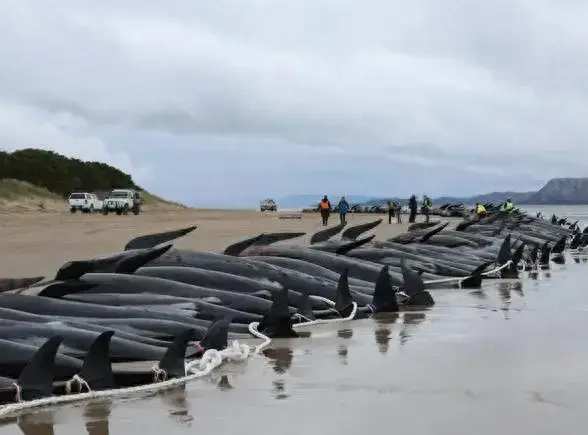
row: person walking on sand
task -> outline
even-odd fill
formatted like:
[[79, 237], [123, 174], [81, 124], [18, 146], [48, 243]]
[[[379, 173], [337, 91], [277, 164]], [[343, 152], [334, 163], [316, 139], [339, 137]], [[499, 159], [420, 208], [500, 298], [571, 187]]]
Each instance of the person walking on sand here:
[[424, 195], [421, 209], [423, 214], [425, 215], [425, 223], [429, 223], [430, 214], [431, 202], [430, 198], [426, 195]]
[[327, 225], [331, 210], [331, 205], [329, 200], [328, 199], [327, 195], [325, 195], [319, 204], [319, 211], [321, 215], [323, 227]]
[[417, 210], [417, 202], [415, 194], [411, 195], [411, 196], [409, 200], [409, 206], [410, 212], [409, 219], [409, 223], [414, 223], [416, 218]]
[[337, 207], [339, 212], [340, 221], [341, 225], [346, 223], [346, 215], [348, 212], [350, 207], [344, 196], [342, 196], [340, 201], [339, 202]]
[[397, 221], [398, 224], [402, 224], [402, 208], [399, 202], [395, 201], [394, 201], [393, 205], [395, 209], [396, 213]]
[[387, 206], [388, 204], [388, 221], [390, 225], [392, 222], [392, 218], [394, 217], [395, 211], [395, 205], [392, 201], [388, 201]]

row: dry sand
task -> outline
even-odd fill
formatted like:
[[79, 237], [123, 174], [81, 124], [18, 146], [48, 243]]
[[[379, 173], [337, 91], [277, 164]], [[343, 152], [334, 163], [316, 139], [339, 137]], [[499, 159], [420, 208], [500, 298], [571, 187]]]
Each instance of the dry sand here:
[[[264, 232], [301, 231], [308, 233], [305, 238], [294, 239], [293, 243], [307, 243], [313, 233], [323, 228], [318, 213], [302, 214], [302, 219], [279, 219], [279, 215], [291, 213], [263, 213], [251, 211], [185, 209], [177, 211], [159, 211], [152, 209], [139, 216], [93, 215], [45, 212], [0, 214], [0, 235], [2, 246], [0, 266], [0, 278], [44, 275], [50, 278], [62, 264], [69, 261], [95, 257], [122, 250], [128, 240], [143, 234], [166, 231], [194, 225], [199, 226], [193, 233], [174, 242], [177, 247], [201, 250], [218, 251], [235, 242]], [[356, 214], [348, 216], [349, 226], [382, 218], [385, 222], [375, 230], [378, 239], [384, 239], [406, 231], [408, 224], [387, 224], [387, 216], [371, 214]], [[338, 223], [338, 216], [333, 216], [332, 223]]]

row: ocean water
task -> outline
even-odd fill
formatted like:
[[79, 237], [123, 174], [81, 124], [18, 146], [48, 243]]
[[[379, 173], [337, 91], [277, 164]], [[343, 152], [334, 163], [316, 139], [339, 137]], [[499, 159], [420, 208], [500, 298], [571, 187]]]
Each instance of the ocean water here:
[[[353, 434], [376, 431], [409, 434], [532, 434], [559, 435], [580, 433], [588, 400], [588, 347], [584, 344], [588, 324], [588, 263], [585, 256], [576, 256], [534, 277], [525, 276], [519, 281], [487, 281], [482, 291], [456, 290], [434, 290], [437, 305], [430, 310], [314, 328], [310, 338], [276, 341], [268, 351], [246, 362], [225, 365], [211, 376], [192, 382], [184, 389], [108, 402], [69, 405], [2, 422], [0, 434], [31, 434], [93, 435], [122, 434], [240, 433], [249, 434], [271, 431], [282, 434]], [[530, 212], [557, 213], [588, 226], [588, 207], [529, 208]]]

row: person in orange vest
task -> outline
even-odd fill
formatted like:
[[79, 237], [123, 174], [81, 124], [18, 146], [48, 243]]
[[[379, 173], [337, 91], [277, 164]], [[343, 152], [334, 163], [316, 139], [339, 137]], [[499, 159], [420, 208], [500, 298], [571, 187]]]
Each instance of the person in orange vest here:
[[327, 195], [325, 195], [319, 204], [319, 211], [321, 215], [323, 225], [325, 226], [327, 225], [331, 210], [331, 205], [329, 200], [328, 199]]

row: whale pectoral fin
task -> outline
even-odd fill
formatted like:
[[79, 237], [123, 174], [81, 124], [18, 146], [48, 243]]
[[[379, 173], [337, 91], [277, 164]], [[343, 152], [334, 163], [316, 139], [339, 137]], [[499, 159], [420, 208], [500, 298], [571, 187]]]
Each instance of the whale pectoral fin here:
[[120, 260], [115, 266], [115, 273], [128, 274], [133, 274], [136, 270], [161, 256], [171, 249], [172, 245], [171, 243], [160, 248], [156, 248], [143, 251], [138, 251], [138, 253], [129, 255]]
[[496, 261], [497, 265], [501, 266], [505, 264], [512, 259], [511, 246], [511, 236], [509, 232], [506, 236], [500, 248]]
[[301, 232], [282, 232], [280, 233], [263, 233], [255, 237], [238, 242], [226, 247], [223, 253], [226, 255], [237, 256], [251, 246], [255, 245], [260, 246], [266, 246], [281, 241], [288, 240], [303, 236], [307, 233]]
[[226, 247], [223, 253], [224, 255], [237, 256], [241, 254], [245, 250], [254, 244], [262, 238], [263, 234], [258, 235], [258, 236], [241, 241], [237, 242]]
[[399, 309], [398, 303], [396, 297], [396, 291], [392, 284], [392, 282], [389, 273], [389, 266], [385, 265], [381, 270], [377, 278], [371, 305], [371, 309], [375, 312], [397, 312]]
[[404, 293], [411, 297], [425, 290], [425, 286], [424, 282], [420, 276], [403, 262], [401, 265], [401, 269], [403, 277], [404, 284], [403, 289]]
[[345, 244], [339, 247], [335, 250], [335, 253], [339, 255], [344, 255], [351, 251], [352, 250], [368, 243], [375, 238], [375, 235], [372, 235], [365, 238], [359, 240], [355, 240]]
[[300, 299], [298, 310], [296, 312], [302, 320], [310, 321], [317, 319], [314, 315], [312, 308], [312, 304], [309, 293], [303, 293]]
[[310, 240], [310, 244], [313, 245], [313, 244], [325, 242], [337, 234], [345, 227], [346, 223], [340, 224], [314, 233]]
[[115, 331], [105, 331], [97, 337], [90, 347], [86, 356], [81, 370], [79, 375], [83, 380], [87, 382], [92, 391], [100, 390], [106, 390], [115, 388], [116, 386], [110, 360], [110, 343]]
[[263, 317], [259, 323], [258, 330], [271, 338], [287, 338], [298, 337], [298, 334], [292, 329], [293, 321], [291, 317], [288, 301], [288, 288], [283, 288], [282, 290], [278, 291], [273, 294], [273, 302], [268, 312]]
[[523, 256], [524, 250], [526, 246], [524, 242], [518, 246], [518, 247], [512, 255], [511, 262], [512, 260], [512, 267], [516, 269], [516, 268], [518, 264], [521, 260]]
[[194, 329], [190, 328], [177, 335], [168, 347], [166, 352], [159, 362], [159, 369], [164, 370], [168, 379], [178, 378], [186, 376], [185, 360], [186, 350], [190, 341], [194, 334]]
[[124, 250], [143, 249], [153, 248], [162, 243], [169, 242], [186, 235], [195, 230], [198, 226], [190, 226], [182, 229], [159, 233], [155, 233], [146, 235], [139, 236], [131, 240], [125, 245]]
[[15, 278], [0, 278], [0, 293], [12, 290], [25, 288], [37, 283], [43, 280], [44, 278], [42, 275], [37, 277]]
[[427, 241], [436, 234], [440, 233], [440, 232], [448, 226], [449, 222], [443, 222], [445, 223], [440, 223], [437, 225], [433, 227], [425, 234], [418, 240], [421, 242], [425, 242]]
[[373, 229], [379, 225], [380, 225], [383, 219], [377, 219], [377, 220], [370, 222], [353, 226], [345, 230], [341, 236], [342, 239], [349, 240], [354, 240], [362, 234]]
[[97, 284], [86, 283], [81, 281], [73, 280], [58, 282], [50, 285], [46, 287], [38, 293], [38, 296], [48, 297], [55, 298], [60, 298], [67, 295], [72, 294], [81, 293], [89, 290], [97, 286]]
[[55, 358], [59, 347], [63, 341], [63, 337], [59, 336], [54, 336], [45, 342], [36, 352], [21, 373], [17, 381], [21, 391], [21, 400], [26, 401], [44, 398], [52, 396], [53, 392], [53, 384], [55, 368]]
[[219, 351], [228, 348], [228, 334], [231, 321], [231, 317], [227, 316], [214, 321], [209, 327], [200, 343], [200, 345], [203, 350], [214, 349]]
[[353, 303], [354, 301], [350, 291], [348, 279], [349, 273], [349, 268], [346, 268], [340, 276], [338, 283], [335, 305], [335, 310], [343, 317], [348, 317], [351, 313], [352, 308], [353, 310]]

